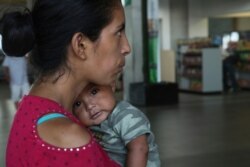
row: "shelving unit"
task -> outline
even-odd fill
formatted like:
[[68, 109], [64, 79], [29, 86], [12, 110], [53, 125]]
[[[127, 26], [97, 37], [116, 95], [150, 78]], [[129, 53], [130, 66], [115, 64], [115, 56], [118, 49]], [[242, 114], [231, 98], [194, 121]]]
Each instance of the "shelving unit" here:
[[221, 53], [219, 48], [202, 48], [198, 50], [189, 51], [189, 47], [185, 46], [180, 46], [179, 55], [179, 66], [178, 75], [179, 89], [183, 91], [187, 91], [197, 93], [215, 93], [222, 92], [223, 88], [222, 83], [222, 62]]
[[237, 52], [240, 57], [240, 63], [238, 63], [237, 67], [237, 71], [236, 73], [239, 86], [244, 89], [250, 89], [250, 50], [242, 50]]

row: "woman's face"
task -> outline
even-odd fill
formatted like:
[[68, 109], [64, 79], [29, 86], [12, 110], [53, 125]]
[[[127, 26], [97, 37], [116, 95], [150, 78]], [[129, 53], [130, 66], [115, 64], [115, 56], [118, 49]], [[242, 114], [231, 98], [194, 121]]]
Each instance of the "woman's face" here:
[[125, 64], [125, 56], [130, 52], [130, 48], [125, 32], [125, 19], [123, 7], [121, 5], [115, 8], [113, 12], [113, 19], [101, 32], [100, 36], [97, 41], [93, 43], [93, 49], [92, 49], [90, 65], [88, 70], [89, 81], [98, 84], [106, 85], [112, 83], [117, 77], [119, 73], [121, 73]]

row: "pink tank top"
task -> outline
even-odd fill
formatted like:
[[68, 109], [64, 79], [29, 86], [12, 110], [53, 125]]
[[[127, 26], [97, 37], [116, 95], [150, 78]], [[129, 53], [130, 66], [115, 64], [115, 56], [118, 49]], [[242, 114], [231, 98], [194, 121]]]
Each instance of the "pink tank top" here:
[[37, 120], [42, 116], [49, 113], [60, 113], [64, 115], [74, 122], [78, 124], [79, 122], [71, 113], [64, 110], [62, 106], [55, 102], [51, 100], [35, 96], [28, 95], [23, 98], [14, 119], [11, 131], [9, 136], [6, 155], [6, 167], [116, 167], [120, 166], [110, 159], [93, 137], [91, 139], [89, 143], [83, 146], [75, 148], [62, 148], [56, 147], [45, 142], [39, 137], [37, 130]]

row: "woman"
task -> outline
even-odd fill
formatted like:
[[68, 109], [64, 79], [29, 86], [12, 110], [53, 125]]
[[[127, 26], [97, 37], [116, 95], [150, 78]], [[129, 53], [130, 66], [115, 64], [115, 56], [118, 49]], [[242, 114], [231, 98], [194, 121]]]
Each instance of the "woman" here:
[[[82, 127], [79, 122], [72, 114], [71, 109], [76, 98], [83, 88], [90, 82], [105, 85], [112, 83], [121, 71], [125, 63], [125, 56], [131, 51], [125, 33], [125, 21], [124, 12], [120, 0], [37, 0], [32, 11], [33, 26], [36, 39], [33, 54], [30, 58], [38, 73], [38, 78], [33, 85], [28, 96], [25, 96], [20, 103], [13, 123], [8, 142], [6, 158], [6, 167], [12, 167], [21, 166], [28, 167], [67, 166], [78, 167], [86, 166], [90, 167], [95, 166], [117, 166], [117, 164], [108, 158], [106, 154], [95, 141], [86, 127]], [[42, 119], [48, 115], [51, 116], [44, 121]], [[58, 117], [57, 114], [63, 114], [63, 117]]]

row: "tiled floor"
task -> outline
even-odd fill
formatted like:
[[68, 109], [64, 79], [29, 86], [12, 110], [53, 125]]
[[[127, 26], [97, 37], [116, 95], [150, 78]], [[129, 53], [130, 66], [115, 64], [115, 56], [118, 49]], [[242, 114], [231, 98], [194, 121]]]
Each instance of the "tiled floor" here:
[[7, 85], [3, 83], [0, 82], [0, 166], [3, 167], [5, 166], [4, 161], [5, 163], [4, 159], [6, 144], [7, 137], [9, 132], [9, 127], [10, 129], [12, 119], [15, 112], [15, 108], [13, 104], [9, 99], [8, 101], [9, 94], [9, 90]]
[[[152, 128], [155, 134], [159, 148], [163, 167], [250, 167], [250, 91], [245, 91], [237, 94], [217, 95], [208, 95], [210, 96], [187, 94], [180, 94], [180, 101], [178, 105], [170, 106], [152, 107], [142, 108], [148, 116], [151, 122]], [[13, 105], [7, 99], [9, 92], [6, 84], [0, 83], [0, 167], [4, 166], [4, 157], [6, 144], [6, 140], [11, 122], [15, 111]]]
[[180, 94], [180, 103], [175, 106], [151, 108], [146, 109], [148, 117], [151, 120], [153, 129], [157, 138], [157, 141], [159, 145], [162, 162], [162, 167], [244, 167], [250, 167], [250, 92], [242, 92], [237, 94], [203, 96], [199, 95], [184, 94]]

